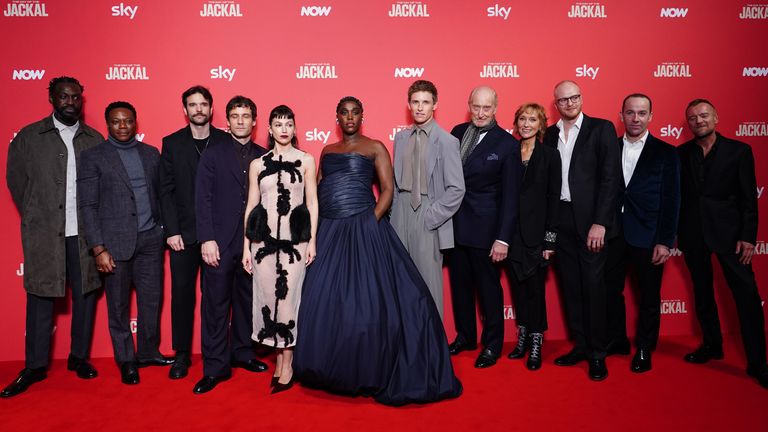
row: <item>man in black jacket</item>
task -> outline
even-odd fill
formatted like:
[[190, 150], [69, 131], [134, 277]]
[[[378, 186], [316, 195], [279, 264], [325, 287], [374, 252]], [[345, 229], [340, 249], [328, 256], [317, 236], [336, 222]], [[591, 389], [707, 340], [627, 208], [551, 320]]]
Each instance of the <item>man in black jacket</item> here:
[[651, 370], [651, 353], [657, 344], [660, 326], [660, 295], [664, 264], [668, 259], [675, 240], [680, 201], [679, 161], [675, 147], [660, 140], [649, 133], [648, 125], [652, 118], [652, 103], [649, 97], [640, 93], [627, 96], [623, 101], [620, 116], [625, 128], [624, 136], [619, 138], [617, 143], [621, 151], [623, 178], [622, 189], [623, 193], [617, 211], [619, 235], [607, 242], [606, 282], [608, 293], [608, 354], [629, 354], [630, 346], [626, 331], [626, 312], [623, 293], [628, 266], [634, 267], [638, 282], [639, 312], [636, 341], [637, 350], [631, 364], [631, 371], [639, 373]]
[[206, 87], [192, 86], [182, 94], [183, 111], [190, 122], [187, 126], [163, 138], [159, 172], [161, 209], [166, 242], [170, 248], [172, 334], [172, 342], [176, 355], [176, 360], [168, 373], [171, 379], [180, 379], [188, 374], [193, 333], [193, 324], [196, 296], [196, 281], [202, 262], [199, 242], [196, 234], [195, 201], [195, 178], [199, 159], [204, 151], [219, 142], [230, 142], [229, 134], [210, 125], [213, 109], [212, 95]]
[[681, 166], [681, 206], [678, 240], [693, 282], [697, 318], [702, 330], [703, 344], [683, 358], [689, 363], [705, 363], [712, 359], [723, 359], [722, 338], [714, 293], [711, 254], [716, 255], [733, 295], [739, 317], [741, 334], [747, 360], [747, 374], [758, 379], [761, 386], [768, 388], [768, 367], [766, 363], [766, 350], [763, 311], [751, 264], [756, 244], [758, 213], [754, 157], [750, 145], [723, 137], [715, 131], [719, 116], [712, 103], [704, 99], [695, 99], [689, 103], [686, 112], [687, 123], [695, 138], [678, 147]]
[[605, 379], [608, 372], [605, 364], [606, 346], [606, 291], [604, 277], [606, 254], [604, 247], [605, 241], [616, 235], [615, 214], [621, 187], [621, 160], [614, 125], [607, 120], [589, 117], [582, 113], [582, 97], [580, 87], [572, 81], [562, 81], [554, 89], [555, 104], [562, 118], [547, 130], [543, 144], [559, 149], [562, 160], [562, 178], [559, 228], [555, 262], [561, 285], [568, 329], [575, 344], [573, 350], [555, 360], [555, 364], [561, 366], [573, 366], [584, 360], [589, 360], [589, 378], [597, 381]]

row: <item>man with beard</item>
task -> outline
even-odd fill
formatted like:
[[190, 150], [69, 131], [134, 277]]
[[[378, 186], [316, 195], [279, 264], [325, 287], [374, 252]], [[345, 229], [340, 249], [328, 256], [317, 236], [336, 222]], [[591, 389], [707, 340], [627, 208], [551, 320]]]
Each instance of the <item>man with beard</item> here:
[[561, 283], [567, 326], [575, 347], [568, 353], [555, 359], [557, 366], [572, 366], [588, 359], [590, 380], [600, 381], [606, 378], [608, 373], [605, 362], [606, 350], [606, 287], [604, 279], [604, 270], [607, 256], [604, 247], [605, 242], [617, 234], [615, 219], [622, 178], [620, 153], [613, 124], [609, 121], [584, 115], [582, 111], [582, 95], [579, 86], [574, 81], [562, 81], [556, 85], [554, 91], [555, 105], [562, 118], [547, 129], [543, 144], [559, 149], [562, 161], [562, 178], [559, 228], [555, 262]]
[[751, 263], [755, 250], [758, 222], [757, 193], [754, 158], [751, 147], [747, 144], [724, 137], [715, 131], [719, 119], [715, 107], [707, 99], [696, 99], [687, 104], [686, 119], [694, 138], [678, 147], [681, 166], [681, 203], [678, 242], [691, 276], [693, 284], [697, 318], [702, 331], [703, 344], [683, 358], [687, 362], [700, 364], [723, 358], [722, 337], [713, 284], [712, 253], [716, 255], [735, 302], [739, 318], [741, 335], [747, 362], [746, 374], [757, 379], [761, 387], [768, 388], [768, 367], [766, 363], [766, 350], [763, 309]]
[[83, 88], [76, 78], [63, 76], [51, 79], [48, 89], [49, 101], [54, 109], [52, 114], [22, 129], [10, 144], [7, 162], [7, 184], [22, 221], [21, 226], [22, 245], [24, 256], [24, 287], [27, 292], [25, 354], [25, 367], [14, 381], [0, 393], [0, 397], [11, 397], [24, 391], [32, 384], [46, 378], [53, 324], [55, 298], [65, 296], [65, 281], [72, 290], [71, 348], [66, 368], [76, 372], [78, 377], [88, 379], [96, 377], [98, 373], [89, 362], [97, 290], [101, 285], [94, 261], [85, 243], [76, 201], [76, 171], [81, 152], [104, 141], [102, 135], [81, 121]]
[[202, 259], [205, 264], [202, 274], [202, 298], [201, 302], [203, 377], [193, 388], [193, 393], [200, 394], [212, 390], [220, 382], [230, 378], [232, 366], [255, 372], [267, 371], [267, 365], [256, 359], [251, 337], [253, 330], [253, 292], [251, 276], [246, 272], [241, 263], [243, 249], [244, 219], [248, 193], [248, 171], [251, 161], [265, 153], [265, 150], [251, 141], [256, 115], [256, 107], [251, 99], [241, 96], [235, 96], [228, 102], [226, 109], [231, 138], [209, 149], [201, 157], [196, 177], [195, 198], [197, 237], [200, 242]]
[[195, 178], [200, 157], [208, 148], [222, 142], [227, 143], [231, 140], [229, 134], [210, 125], [213, 109], [212, 95], [208, 89], [199, 85], [188, 88], [182, 95], [183, 112], [189, 121], [187, 126], [163, 138], [159, 172], [161, 209], [166, 242], [170, 248], [172, 335], [172, 342], [176, 355], [175, 361], [169, 372], [170, 379], [179, 379], [188, 375], [193, 334], [193, 324], [196, 296], [196, 282], [202, 262], [199, 242], [197, 236], [194, 204], [195, 190]]

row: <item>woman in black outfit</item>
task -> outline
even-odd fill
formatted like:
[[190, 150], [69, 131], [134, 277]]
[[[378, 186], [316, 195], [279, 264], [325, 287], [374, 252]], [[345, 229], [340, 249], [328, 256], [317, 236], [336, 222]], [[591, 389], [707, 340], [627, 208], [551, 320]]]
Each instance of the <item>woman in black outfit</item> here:
[[558, 150], [541, 144], [547, 125], [547, 119], [543, 106], [533, 103], [527, 103], [518, 108], [515, 115], [515, 128], [520, 137], [522, 163], [524, 172], [521, 190], [518, 225], [509, 254], [510, 272], [512, 276], [512, 289], [518, 327], [518, 342], [508, 358], [517, 359], [529, 354], [526, 365], [529, 370], [538, 370], [541, 366], [541, 349], [543, 341], [543, 333], [547, 328], [545, 285], [549, 260], [554, 253], [557, 228], [557, 210], [559, 205], [561, 186], [561, 160]]

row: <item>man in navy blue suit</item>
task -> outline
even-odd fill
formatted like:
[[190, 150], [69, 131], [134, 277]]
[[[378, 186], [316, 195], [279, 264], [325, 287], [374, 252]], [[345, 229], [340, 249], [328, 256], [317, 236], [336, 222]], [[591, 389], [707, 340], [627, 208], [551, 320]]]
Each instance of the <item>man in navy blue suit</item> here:
[[652, 118], [652, 101], [647, 95], [636, 93], [626, 97], [623, 102], [620, 117], [625, 127], [625, 134], [617, 140], [622, 152], [623, 190], [617, 211], [618, 236], [608, 241], [606, 247], [607, 252], [606, 273], [608, 336], [607, 354], [630, 354], [630, 345], [626, 332], [626, 313], [623, 292], [628, 266], [635, 267], [639, 297], [639, 313], [635, 343], [638, 349], [631, 363], [631, 372], [642, 373], [651, 369], [651, 353], [655, 348], [658, 340], [660, 324], [660, 295], [664, 263], [668, 260], [676, 235], [680, 201], [679, 161], [675, 147], [656, 138], [649, 133], [648, 125]]
[[460, 140], [460, 153], [466, 190], [461, 206], [454, 216], [454, 228], [455, 248], [450, 252], [449, 265], [453, 308], [457, 337], [449, 347], [451, 354], [475, 348], [477, 341], [475, 293], [480, 301], [480, 310], [484, 318], [481, 342], [484, 347], [476, 361], [475, 367], [482, 368], [493, 366], [501, 353], [504, 332], [503, 299], [498, 263], [506, 259], [518, 213], [518, 203], [522, 174], [520, 147], [518, 141], [496, 123], [497, 94], [491, 87], [478, 87], [471, 92], [468, 104], [472, 121], [455, 126], [450, 133]]
[[195, 198], [197, 238], [201, 243], [201, 255], [205, 264], [202, 280], [201, 318], [202, 330], [203, 378], [195, 385], [193, 392], [198, 394], [210, 391], [220, 382], [231, 377], [231, 367], [238, 367], [254, 372], [266, 371], [267, 365], [256, 359], [252, 344], [252, 280], [241, 264], [244, 229], [244, 216], [248, 192], [248, 170], [251, 161], [264, 154], [265, 150], [251, 141], [251, 135], [255, 124], [256, 106], [249, 98], [235, 95], [226, 105], [227, 121], [232, 139], [226, 142], [218, 143], [202, 153], [196, 176]]

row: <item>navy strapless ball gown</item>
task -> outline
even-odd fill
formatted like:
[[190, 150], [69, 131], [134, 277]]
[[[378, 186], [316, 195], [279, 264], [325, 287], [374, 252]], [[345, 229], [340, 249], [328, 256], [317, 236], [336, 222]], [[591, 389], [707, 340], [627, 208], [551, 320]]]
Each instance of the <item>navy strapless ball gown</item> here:
[[323, 178], [318, 187], [320, 218], [317, 240], [317, 257], [306, 273], [298, 321], [298, 336], [294, 360], [295, 376], [305, 385], [343, 394], [372, 396], [380, 403], [397, 406], [412, 403], [426, 403], [459, 396], [463, 387], [455, 376], [448, 351], [446, 335], [436, 307], [426, 285], [387, 219], [377, 221], [373, 211], [375, 201], [371, 188], [375, 170], [371, 159], [356, 153], [325, 154], [321, 162]]

